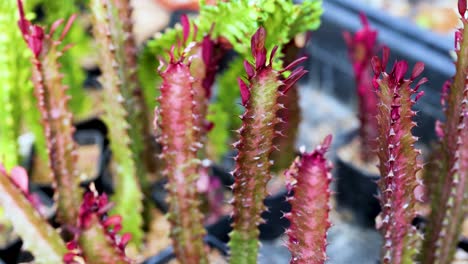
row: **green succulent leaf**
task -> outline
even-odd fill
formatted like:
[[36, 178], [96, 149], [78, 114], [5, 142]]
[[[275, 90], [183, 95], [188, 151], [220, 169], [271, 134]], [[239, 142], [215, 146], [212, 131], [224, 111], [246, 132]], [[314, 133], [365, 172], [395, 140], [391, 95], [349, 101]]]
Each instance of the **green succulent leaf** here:
[[0, 163], [0, 205], [5, 208], [4, 214], [11, 222], [15, 232], [23, 239], [23, 247], [31, 252], [34, 256], [36, 263], [62, 263], [62, 259], [66, 251], [65, 244], [56, 230], [51, 226], [46, 221], [36, 210], [6, 172]]

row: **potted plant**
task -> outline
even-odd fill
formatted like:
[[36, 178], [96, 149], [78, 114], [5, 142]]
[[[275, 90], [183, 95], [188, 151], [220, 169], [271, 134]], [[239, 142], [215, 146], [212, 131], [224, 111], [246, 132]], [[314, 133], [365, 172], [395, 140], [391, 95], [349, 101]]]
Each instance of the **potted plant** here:
[[[62, 26], [63, 21], [54, 22], [48, 31], [27, 19], [22, 3], [18, 0], [19, 30], [31, 53], [31, 67], [37, 108], [41, 115], [50, 169], [54, 183], [54, 195], [57, 212], [51, 225], [35, 208], [37, 201], [32, 198], [27, 175], [20, 167], [6, 168], [0, 165], [0, 201], [17, 234], [22, 238], [24, 248], [32, 253], [37, 263], [128, 263], [133, 261], [164, 262], [174, 256], [182, 263], [210, 263], [213, 254], [232, 263], [257, 263], [262, 215], [267, 209], [264, 203], [272, 173], [271, 153], [281, 144], [273, 139], [282, 135], [278, 125], [290, 121], [279, 117], [279, 110], [285, 107], [280, 99], [292, 91], [295, 84], [306, 72], [300, 65], [306, 58], [292, 60], [285, 66], [280, 56], [283, 46], [300, 27], [296, 23], [305, 17], [288, 20], [293, 29], [280, 41], [277, 32], [271, 33], [274, 23], [275, 8], [261, 1], [255, 3], [260, 11], [251, 9], [247, 2], [237, 1], [205, 9], [198, 21], [182, 16], [182, 27], [169, 31], [159, 39], [162, 46], [169, 45], [167, 56], [161, 56], [158, 71], [161, 83], [153, 87], [159, 94], [154, 113], [146, 108], [147, 87], [138, 88], [136, 65], [136, 47], [131, 36], [131, 8], [127, 0], [92, 0], [91, 4], [95, 37], [98, 41], [105, 116], [112, 153], [112, 193], [99, 193], [93, 184], [82, 188], [78, 174], [72, 113], [68, 108], [59, 60], [69, 46], [61, 44], [73, 23], [74, 15]], [[425, 79], [413, 85], [425, 66], [417, 62], [408, 79], [404, 79], [409, 65], [404, 61], [397, 61], [390, 71], [386, 71], [390, 50], [383, 49], [382, 59], [373, 56], [371, 63], [374, 74], [372, 84], [377, 96], [376, 128], [379, 165], [379, 200], [382, 210], [377, 222], [384, 240], [381, 253], [381, 263], [411, 263], [419, 259], [424, 263], [451, 263], [458, 240], [457, 236], [464, 213], [466, 182], [464, 174], [465, 92], [466, 67], [463, 57], [459, 55], [458, 71], [452, 84], [445, 91], [447, 120], [437, 130], [441, 136], [439, 157], [423, 178], [416, 173], [421, 167], [420, 151], [413, 146], [417, 140], [412, 133], [414, 112], [413, 107], [424, 93], [417, 91]], [[312, 152], [301, 151], [286, 171], [284, 177], [290, 210], [283, 216], [290, 224], [286, 232], [292, 263], [324, 263], [326, 259], [327, 232], [330, 226], [331, 196], [331, 165], [324, 156], [331, 144], [330, 135]], [[204, 222], [210, 214], [221, 215], [208, 190], [213, 187], [209, 177], [209, 163], [205, 162], [211, 133], [221, 123], [209, 124], [209, 97], [219, 59], [230, 45], [239, 50], [241, 71], [231, 83], [238, 90], [243, 109], [236, 137], [231, 208], [232, 229], [226, 246], [206, 231], [220, 223], [225, 223], [225, 216], [208, 227]], [[151, 169], [157, 163], [160, 176], [167, 180], [167, 219], [157, 209], [149, 198], [153, 194]], [[433, 204], [426, 230], [417, 230], [412, 224], [427, 196]], [[213, 25], [219, 12], [234, 17], [239, 14], [252, 15], [247, 28], [235, 19], [219, 26]], [[466, 47], [462, 29], [457, 35], [457, 52], [462, 55]], [[291, 8], [297, 17], [308, 7], [315, 11], [316, 2]], [[459, 0], [459, 12], [465, 25], [466, 1]], [[420, 246], [422, 231], [429, 238]], [[243, 32], [243, 38], [236, 37], [233, 32]], [[173, 245], [151, 245], [154, 241]], [[158, 145], [145, 144], [154, 138]], [[450, 236], [450, 240], [440, 240], [442, 235]], [[311, 15], [310, 25], [315, 23], [315, 16]], [[209, 208], [204, 215], [202, 207]], [[150, 150], [157, 145], [160, 150]]]

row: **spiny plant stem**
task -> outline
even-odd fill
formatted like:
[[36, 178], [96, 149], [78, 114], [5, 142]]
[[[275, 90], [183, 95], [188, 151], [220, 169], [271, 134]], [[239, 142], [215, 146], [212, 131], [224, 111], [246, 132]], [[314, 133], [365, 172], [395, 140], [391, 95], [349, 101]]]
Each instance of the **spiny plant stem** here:
[[54, 32], [64, 20], [59, 20], [52, 25], [49, 33], [45, 35], [43, 27], [31, 24], [25, 17], [21, 0], [18, 0], [20, 19], [18, 23], [24, 38], [32, 52], [33, 76], [34, 91], [42, 119], [49, 157], [49, 165], [53, 174], [54, 184], [57, 189], [56, 195], [58, 206], [58, 217], [65, 226], [65, 230], [75, 227], [78, 215], [78, 209], [81, 202], [82, 193], [79, 187], [79, 176], [76, 167], [77, 156], [76, 151], [76, 145], [72, 137], [75, 130], [72, 123], [72, 115], [67, 106], [69, 98], [66, 94], [67, 87], [62, 84], [63, 76], [60, 72], [60, 66], [59, 59], [68, 47], [61, 48], [62, 41], [73, 23], [74, 15], [69, 19], [59, 38], [54, 39]]
[[355, 77], [357, 94], [359, 106], [359, 117], [360, 121], [359, 134], [361, 141], [361, 145], [360, 154], [363, 161], [370, 162], [375, 155], [375, 139], [377, 136], [377, 122], [375, 118], [377, 114], [377, 98], [372, 86], [371, 60], [376, 52], [377, 31], [371, 29], [368, 21], [365, 15], [361, 14], [361, 22], [364, 27], [352, 35], [348, 32], [343, 33], [348, 47], [349, 56], [351, 60]]
[[421, 201], [423, 189], [421, 180], [416, 177], [417, 171], [421, 169], [420, 151], [414, 148], [417, 138], [413, 136], [411, 130], [417, 124], [411, 120], [417, 114], [411, 108], [424, 92], [419, 92], [414, 99], [412, 97], [417, 91], [424, 79], [417, 84], [414, 89], [410, 86], [415, 78], [423, 71], [424, 66], [421, 62], [416, 64], [409, 80], [403, 78], [409, 68], [406, 61], [399, 61], [395, 63], [390, 73], [385, 72], [389, 54], [388, 48], [384, 48], [382, 60], [377, 57], [372, 58], [372, 64], [375, 74], [374, 87], [381, 87], [377, 91], [379, 102], [377, 115], [379, 135], [378, 140], [378, 155], [380, 162], [379, 167], [381, 178], [378, 183], [380, 191], [380, 202], [382, 207], [380, 229], [384, 237], [384, 242], [381, 255], [382, 263], [403, 264], [414, 263], [414, 259], [420, 239], [416, 229], [412, 226], [412, 222], [417, 213], [416, 204]]
[[468, 65], [468, 21], [466, 17], [467, 5], [466, 0], [459, 0], [458, 9], [463, 26], [455, 35], [455, 47], [457, 54], [456, 72], [452, 83], [448, 83], [444, 86], [442, 99], [445, 109], [446, 120], [445, 124], [439, 123], [437, 129], [441, 141], [438, 147], [440, 159], [432, 162], [438, 166], [435, 173], [429, 173], [431, 200], [431, 211], [422, 254], [422, 263], [427, 264], [438, 263], [436, 264], [451, 263], [453, 260], [462, 224], [468, 212], [468, 127], [468, 111], [467, 107], [468, 93], [467, 83]]
[[[25, 170], [17, 167], [12, 170], [11, 175], [8, 174], [2, 164], [0, 164], [0, 205], [5, 208], [5, 215], [11, 222], [15, 232], [23, 239], [23, 247], [31, 252], [34, 256], [35, 263], [61, 263], [63, 257], [66, 252], [65, 244], [56, 230], [46, 222], [48, 221], [36, 211], [31, 202], [25, 196], [25, 192], [15, 182], [15, 180], [19, 182], [26, 182], [25, 186], [27, 189], [27, 176]], [[24, 179], [17, 179], [22, 176]]]
[[105, 121], [113, 128], [110, 134], [110, 146], [115, 164], [115, 193], [113, 198], [115, 202], [114, 213], [125, 216], [123, 223], [123, 232], [130, 232], [133, 237], [132, 244], [138, 246], [142, 243], [143, 235], [142, 227], [143, 221], [141, 213], [143, 209], [143, 197], [139, 182], [145, 182], [146, 172], [142, 162], [140, 162], [142, 153], [142, 135], [138, 125], [133, 125], [137, 120], [133, 107], [135, 103], [131, 82], [125, 71], [124, 46], [123, 40], [127, 37], [122, 30], [121, 19], [117, 12], [115, 4], [109, 0], [92, 0], [91, 5], [94, 18], [93, 23], [93, 32], [100, 45], [100, 55], [99, 66], [103, 72], [101, 79], [104, 90]]
[[[172, 225], [171, 233], [175, 254], [180, 262], [190, 264], [208, 263], [203, 242], [205, 231], [203, 225], [203, 217], [199, 210], [198, 194], [196, 184], [199, 178], [200, 162], [197, 158], [197, 153], [202, 145], [197, 141], [201, 130], [196, 126], [201, 123], [196, 119], [203, 118], [197, 114], [197, 102], [194, 97], [195, 90], [194, 85], [195, 80], [191, 74], [190, 68], [185, 61], [184, 54], [179, 58], [175, 58], [174, 50], [172, 50], [170, 60], [165, 68], [159, 70], [162, 80], [162, 84], [160, 88], [159, 106], [155, 114], [155, 124], [156, 134], [160, 135], [158, 140], [162, 146], [162, 152], [161, 157], [165, 164], [165, 169], [163, 173], [168, 179], [167, 189], [169, 193], [169, 209], [168, 218]], [[161, 65], [166, 64], [161, 61]]]
[[287, 199], [291, 205], [291, 212], [284, 215], [290, 222], [290, 226], [286, 232], [289, 238], [287, 245], [291, 253], [291, 257], [290, 264], [323, 264], [326, 260], [327, 231], [330, 227], [330, 223], [328, 217], [330, 210], [330, 200], [331, 165], [324, 156], [331, 143], [331, 134], [325, 138], [323, 143], [316, 148], [313, 152], [307, 153], [302, 153], [293, 163], [286, 173], [287, 183], [288, 190], [294, 194]]
[[[248, 79], [248, 85], [241, 78], [239, 81], [241, 96], [245, 111], [241, 117], [243, 124], [239, 131], [240, 140], [234, 144], [238, 150], [238, 154], [236, 158], [236, 167], [233, 173], [235, 180], [233, 188], [234, 198], [232, 203], [234, 208], [233, 217], [233, 230], [230, 234], [231, 263], [256, 263], [258, 254], [259, 243], [258, 239], [259, 231], [257, 227], [262, 221], [261, 214], [265, 209], [263, 201], [267, 195], [266, 186], [271, 177], [270, 172], [271, 163], [269, 157], [274, 147], [273, 140], [276, 134], [280, 133], [275, 130], [275, 125], [283, 121], [277, 117], [277, 111], [284, 106], [278, 104], [278, 98], [284, 95], [293, 84], [306, 73], [301, 66], [294, 70], [287, 80], [281, 81], [280, 77], [281, 73], [272, 68], [273, 59], [277, 48], [273, 49], [267, 65], [267, 51], [265, 47], [266, 32], [264, 28], [259, 28], [252, 38], [251, 43], [251, 50], [254, 61], [254, 66], [246, 60], [244, 64]], [[288, 66], [285, 70], [293, 68], [305, 58], [301, 58]]]

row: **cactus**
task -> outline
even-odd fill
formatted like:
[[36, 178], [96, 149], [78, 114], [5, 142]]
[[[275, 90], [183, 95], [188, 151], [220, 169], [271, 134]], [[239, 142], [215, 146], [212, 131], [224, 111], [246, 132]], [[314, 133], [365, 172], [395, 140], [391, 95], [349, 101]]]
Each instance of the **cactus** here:
[[329, 197], [330, 199], [331, 166], [327, 161], [324, 155], [330, 146], [332, 137], [329, 135], [324, 140], [313, 152], [308, 153], [304, 153], [294, 161], [290, 168], [286, 171], [287, 185], [289, 192], [293, 192], [293, 196], [287, 198], [291, 206], [291, 212], [284, 215], [290, 222], [290, 226], [286, 233], [289, 238], [287, 245], [291, 253], [291, 264], [323, 264], [326, 260], [326, 237], [330, 224], [328, 217], [330, 210]]
[[12, 223], [15, 231], [23, 240], [23, 247], [31, 252], [35, 257], [35, 263], [60, 263], [66, 251], [65, 243], [61, 239], [57, 231], [53, 229], [34, 207], [28, 195], [28, 177], [24, 169], [20, 167], [14, 167], [9, 175], [4, 167], [0, 162], [0, 205], [5, 207], [5, 215]]
[[[197, 28], [195, 24], [191, 25], [191, 23], [186, 15], [183, 15], [181, 19], [183, 30], [183, 45], [186, 47], [184, 51], [185, 63], [189, 66], [191, 75], [194, 79], [192, 84], [193, 94], [193, 99], [196, 103], [193, 110], [197, 118], [195, 118], [195, 126], [200, 130], [195, 133], [197, 143], [204, 144], [206, 140], [206, 135], [211, 125], [206, 119], [208, 110], [208, 102], [211, 96], [212, 91], [211, 90], [217, 68], [218, 62], [223, 54], [222, 48], [212, 40], [210, 35], [205, 35], [201, 41], [195, 41], [197, 32]], [[193, 34], [192, 38], [190, 34], [192, 30]]]
[[[262, 222], [261, 214], [265, 209], [263, 201], [266, 196], [266, 184], [271, 179], [270, 170], [271, 163], [268, 157], [274, 148], [273, 141], [276, 133], [275, 125], [283, 121], [276, 117], [276, 113], [283, 106], [277, 103], [279, 97], [285, 94], [294, 83], [306, 73], [302, 67], [295, 69], [288, 78], [283, 81], [280, 78], [282, 72], [274, 70], [272, 66], [276, 48], [273, 49], [267, 63], [267, 51], [265, 47], [266, 32], [264, 28], [259, 28], [252, 38], [251, 43], [251, 49], [254, 60], [254, 65], [245, 60], [244, 64], [247, 75], [247, 84], [240, 78], [239, 83], [242, 103], [245, 108], [245, 112], [241, 117], [243, 124], [238, 131], [240, 138], [235, 145], [238, 151], [234, 173], [235, 182], [233, 187], [234, 199], [232, 203], [234, 208], [233, 217], [233, 230], [230, 234], [231, 263], [256, 263], [259, 243], [258, 239], [259, 231], [257, 227]], [[289, 71], [305, 59], [301, 58], [288, 65], [283, 71]]]
[[375, 139], [377, 136], [377, 122], [375, 118], [377, 114], [377, 99], [372, 86], [371, 59], [376, 53], [376, 49], [377, 31], [373, 30], [370, 26], [366, 16], [360, 13], [360, 17], [363, 28], [358, 31], [353, 36], [348, 32], [344, 32], [344, 36], [348, 49], [350, 59], [352, 63], [356, 84], [356, 92], [358, 99], [359, 118], [360, 122], [359, 133], [361, 146], [360, 155], [363, 161], [370, 162], [375, 155]]
[[[91, 108], [91, 103], [83, 88], [84, 81], [86, 76], [81, 64], [76, 62], [76, 58], [90, 53], [90, 38], [86, 31], [86, 26], [79, 17], [76, 22], [78, 25], [71, 28], [64, 40], [67, 43], [73, 43], [74, 47], [61, 57], [62, 71], [64, 74], [63, 82], [70, 88], [66, 92], [71, 98], [69, 102], [69, 107], [75, 118], [81, 118], [86, 117], [86, 115]], [[39, 6], [44, 10], [44, 15], [40, 17], [38, 23], [43, 23], [49, 25], [60, 18], [69, 17], [74, 14], [79, 14], [80, 11], [77, 5], [80, 0], [61, 1], [45, 0], [35, 0], [31, 1], [27, 1], [30, 10], [36, 10]]]
[[467, 208], [468, 200], [467, 190], [468, 186], [468, 155], [467, 151], [468, 145], [467, 138], [467, 114], [466, 101], [468, 97], [467, 91], [468, 53], [468, 21], [466, 16], [467, 6], [467, 0], [458, 0], [458, 9], [463, 26], [455, 34], [455, 48], [457, 53], [456, 72], [452, 82], [446, 83], [443, 90], [442, 99], [446, 120], [444, 124], [438, 122], [437, 131], [440, 137], [440, 143], [437, 149], [441, 159], [433, 160], [437, 172], [432, 174], [428, 181], [433, 183], [430, 185], [431, 197], [431, 211], [422, 254], [422, 263], [451, 263], [453, 259], [462, 224], [468, 212]]
[[20, 119], [21, 108], [20, 91], [24, 85], [31, 86], [27, 79], [29, 72], [22, 67], [27, 59], [24, 49], [18, 49], [17, 46], [24, 45], [20, 34], [14, 25], [14, 21], [16, 21], [16, 5], [14, 1], [9, 0], [0, 2], [0, 13], [3, 13], [0, 17], [0, 82], [2, 86], [0, 93], [0, 112], [2, 115], [0, 126], [0, 160], [8, 171], [19, 163], [19, 158], [17, 139], [19, 135], [20, 122], [14, 122]]
[[[422, 79], [414, 88], [410, 87], [415, 78], [419, 77], [425, 66], [421, 63], [417, 63], [414, 67], [410, 79], [404, 79], [408, 66], [406, 61], [399, 61], [395, 63], [390, 73], [385, 72], [389, 54], [388, 48], [384, 48], [382, 60], [375, 56], [372, 60], [372, 66], [375, 74], [374, 81], [374, 87], [378, 88], [377, 95], [379, 100], [377, 117], [379, 134], [378, 140], [378, 155], [380, 162], [379, 167], [381, 178], [378, 183], [380, 191], [380, 201], [382, 208], [380, 229], [384, 237], [384, 242], [381, 255], [382, 263], [414, 263], [414, 259], [420, 238], [415, 228], [411, 224], [417, 212], [416, 207], [417, 203], [421, 201], [422, 181], [416, 177], [417, 171], [421, 169], [422, 165], [419, 157], [420, 151], [414, 148], [417, 138], [413, 136], [411, 130], [416, 124], [412, 120], [416, 113], [412, 108], [416, 101], [424, 94], [417, 89], [426, 79]], [[415, 99], [411, 97], [416, 94]]]
[[191, 74], [191, 70], [182, 53], [176, 60], [173, 48], [170, 60], [167, 64], [160, 62], [164, 68], [160, 68], [159, 72], [163, 80], [160, 89], [159, 106], [155, 113], [155, 127], [159, 142], [162, 146], [162, 158], [165, 164], [164, 175], [168, 177], [167, 187], [169, 194], [169, 211], [168, 218], [172, 225], [171, 233], [175, 254], [182, 263], [208, 263], [202, 239], [205, 232], [202, 222], [203, 217], [199, 210], [199, 204], [196, 184], [198, 177], [200, 162], [197, 158], [197, 152], [202, 145], [197, 141], [200, 130], [197, 126], [201, 117], [197, 114], [198, 109], [197, 102], [194, 97], [195, 87], [195, 80]]
[[[133, 141], [142, 146], [135, 146], [135, 153], [140, 153], [140, 159], [144, 160], [147, 170], [151, 171], [155, 171], [155, 148], [154, 144], [143, 144], [141, 141], [153, 142], [152, 130], [150, 124], [151, 121], [150, 114], [146, 105], [144, 95], [140, 87], [137, 72], [137, 46], [133, 34], [132, 9], [129, 0], [115, 0], [115, 5], [121, 23], [115, 23], [111, 28], [115, 34], [114, 40], [117, 47], [122, 48], [115, 51], [123, 71], [121, 78], [123, 82], [122, 87], [127, 90], [123, 94], [128, 102], [128, 111], [135, 117], [129, 120], [130, 125], [135, 128], [131, 134]], [[144, 189], [148, 187], [147, 179], [144, 175], [140, 175], [140, 180]]]
[[64, 255], [63, 260], [66, 264], [73, 264], [76, 257], [82, 257], [88, 263], [102, 264], [109, 263], [132, 263], [129, 258], [125, 256], [125, 247], [132, 237], [128, 232], [122, 235], [118, 234], [122, 227], [122, 217], [118, 215], [108, 216], [107, 211], [111, 208], [106, 195], [99, 195], [94, 191], [90, 191], [85, 193], [82, 205], [80, 207], [80, 214], [78, 227], [78, 231], [74, 240], [67, 243], [67, 247], [69, 252]]
[[141, 160], [143, 139], [139, 126], [134, 123], [142, 120], [137, 118], [137, 112], [134, 107], [135, 101], [133, 97], [135, 91], [133, 85], [132, 80], [133, 69], [128, 72], [124, 69], [128, 62], [125, 58], [126, 46], [124, 39], [128, 37], [123, 29], [122, 21], [117, 4], [109, 0], [92, 0], [91, 5], [94, 17], [93, 24], [93, 32], [100, 45], [100, 55], [99, 66], [103, 73], [101, 80], [104, 89], [105, 111], [105, 120], [108, 125], [113, 127], [110, 137], [110, 147], [112, 151], [116, 167], [114, 200], [116, 204], [112, 211], [118, 214], [127, 216], [122, 223], [124, 232], [130, 232], [133, 237], [132, 243], [137, 246], [141, 244], [143, 236], [142, 226], [144, 221], [140, 213], [143, 209], [140, 182], [146, 183], [146, 171]]
[[[275, 138], [274, 143], [281, 152], [273, 152], [271, 158], [275, 161], [271, 170], [276, 171], [287, 169], [294, 160], [296, 155], [296, 141], [301, 120], [301, 109], [299, 103], [300, 100], [299, 95], [299, 85], [296, 84], [291, 87], [289, 92], [284, 96], [279, 98], [279, 103], [284, 105], [286, 109], [279, 110], [277, 114], [279, 118], [280, 118], [286, 122], [277, 125], [276, 130], [284, 134], [284, 136]], [[300, 53], [300, 48], [296, 46], [294, 39], [284, 46], [283, 51], [284, 54], [283, 63], [287, 65], [297, 59]]]
[[54, 39], [54, 33], [63, 21], [59, 20], [52, 25], [47, 35], [42, 27], [31, 24], [25, 17], [22, 2], [18, 0], [20, 18], [18, 23], [24, 39], [32, 52], [33, 76], [33, 82], [39, 110], [41, 114], [49, 157], [49, 163], [57, 189], [58, 216], [66, 225], [66, 229], [76, 226], [79, 205], [81, 201], [81, 192], [79, 188], [79, 179], [76, 167], [76, 147], [72, 137], [74, 130], [72, 123], [72, 116], [67, 107], [68, 98], [65, 92], [67, 87], [62, 84], [62, 76], [60, 69], [59, 59], [69, 46], [61, 47], [62, 40], [66, 35], [72, 24], [74, 16], [69, 19], [58, 39]]

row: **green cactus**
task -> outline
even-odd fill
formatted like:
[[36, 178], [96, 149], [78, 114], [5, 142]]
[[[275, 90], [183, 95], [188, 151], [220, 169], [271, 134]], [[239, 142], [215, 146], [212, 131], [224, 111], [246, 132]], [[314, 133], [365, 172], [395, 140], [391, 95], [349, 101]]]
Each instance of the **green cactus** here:
[[143, 237], [142, 225], [143, 221], [141, 213], [143, 209], [142, 196], [140, 182], [145, 183], [147, 175], [144, 164], [141, 160], [143, 148], [143, 135], [138, 122], [146, 122], [138, 117], [135, 104], [134, 91], [135, 87], [130, 75], [134, 74], [131, 69], [127, 72], [124, 68], [129, 63], [126, 59], [125, 40], [126, 36], [124, 30], [118, 7], [114, 0], [92, 0], [91, 7], [94, 16], [93, 25], [93, 33], [99, 44], [100, 55], [99, 66], [103, 73], [101, 80], [104, 90], [105, 120], [108, 125], [113, 128], [110, 134], [110, 145], [115, 163], [115, 189], [114, 200], [116, 204], [113, 212], [126, 216], [123, 223], [123, 231], [131, 233], [133, 237], [132, 244], [137, 246], [141, 245]]

